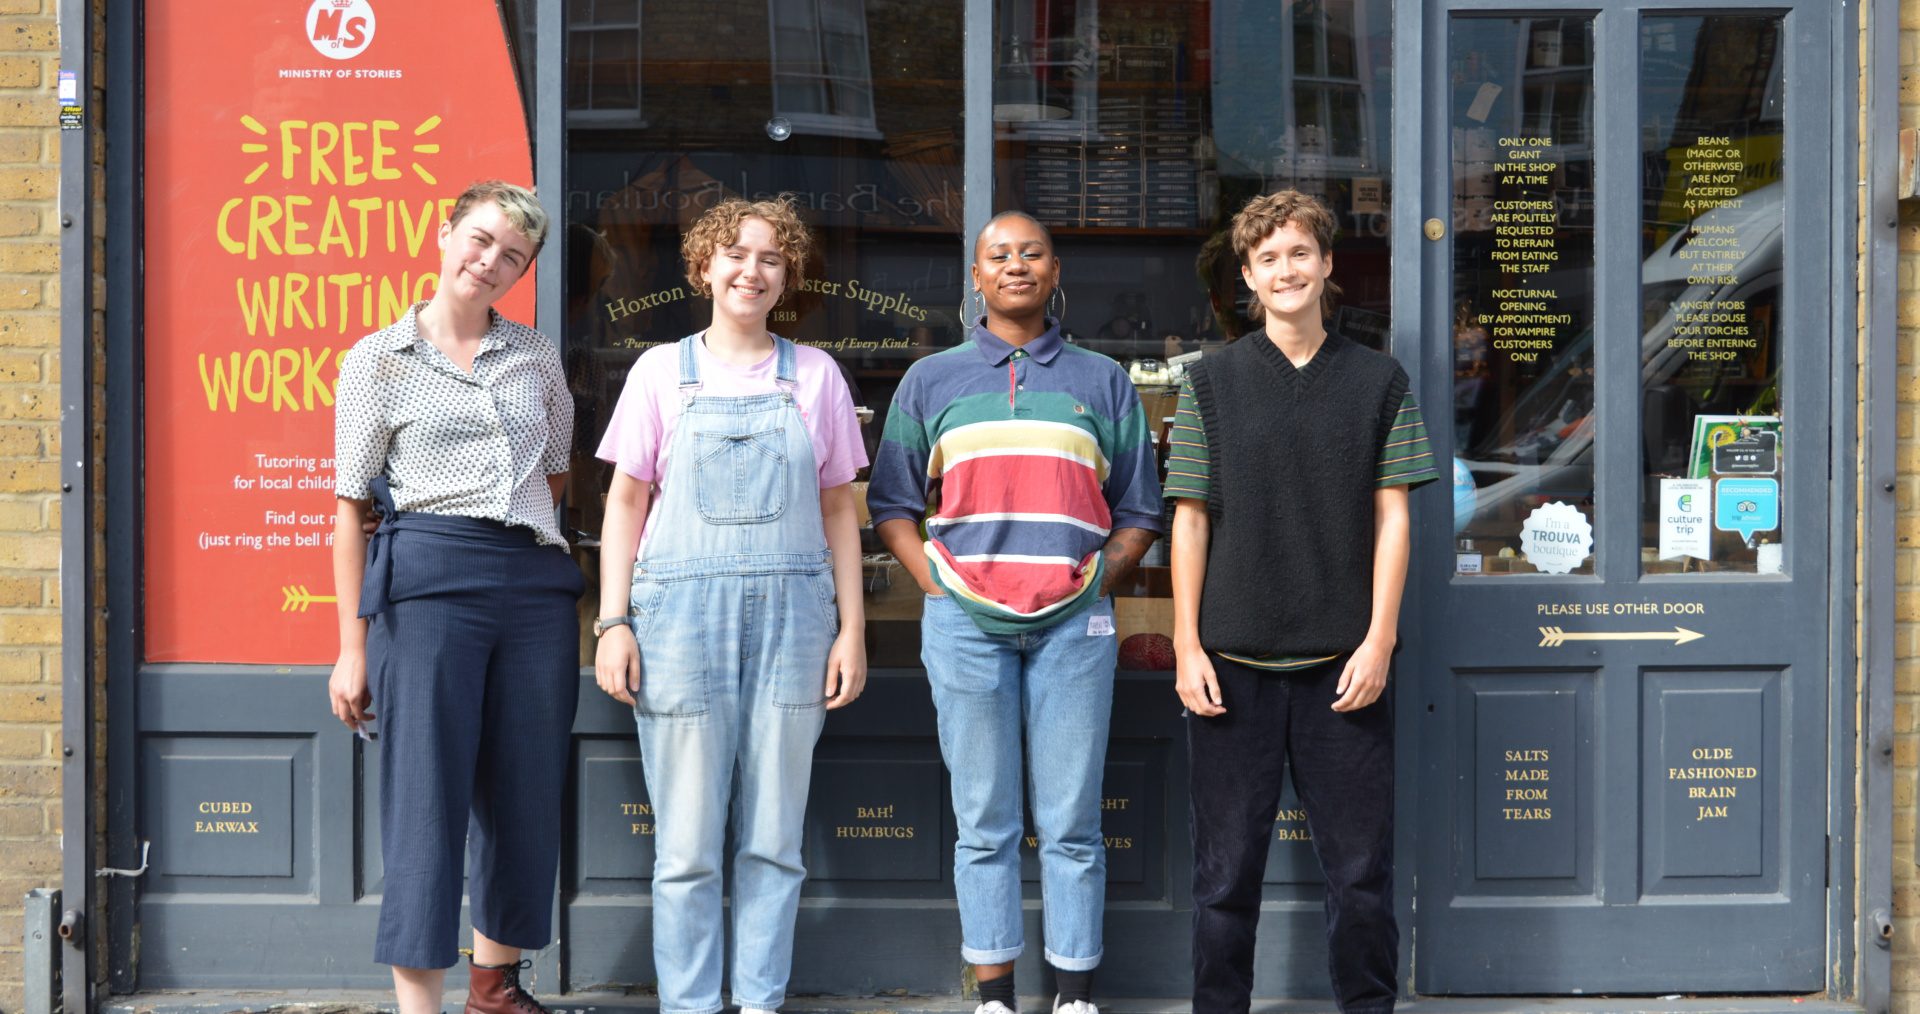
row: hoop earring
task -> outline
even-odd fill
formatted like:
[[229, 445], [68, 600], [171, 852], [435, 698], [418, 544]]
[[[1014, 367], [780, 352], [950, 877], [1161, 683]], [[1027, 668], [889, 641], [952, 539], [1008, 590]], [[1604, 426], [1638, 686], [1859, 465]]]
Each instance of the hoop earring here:
[[[1066, 309], [1066, 299], [1063, 286], [1057, 284], [1049, 297], [1048, 306], [1049, 315], [1053, 316], [1056, 321], [1064, 324], [1064, 316]], [[1057, 313], [1052, 311], [1053, 298], [1058, 296], [1060, 307]]]
[[[984, 296], [978, 288], [972, 288], [964, 295], [959, 310], [960, 319], [963, 327], [969, 331], [981, 317], [985, 315], [985, 305]], [[974, 296], [979, 296], [980, 308], [978, 312], [973, 312]]]

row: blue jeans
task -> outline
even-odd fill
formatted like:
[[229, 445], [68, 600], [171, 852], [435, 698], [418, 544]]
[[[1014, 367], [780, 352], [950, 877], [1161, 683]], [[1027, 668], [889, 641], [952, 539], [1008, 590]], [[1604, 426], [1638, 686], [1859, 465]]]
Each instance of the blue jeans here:
[[1023, 830], [1023, 737], [1041, 870], [1045, 957], [1056, 969], [1090, 971], [1101, 962], [1106, 868], [1100, 802], [1118, 648], [1109, 598], [1050, 627], [1017, 635], [986, 635], [949, 597], [930, 596], [922, 618], [922, 656], [931, 684], [943, 757], [949, 770], [958, 835], [955, 851], [955, 884], [962, 925], [962, 958], [977, 965], [1012, 961], [1024, 951], [1019, 846]]

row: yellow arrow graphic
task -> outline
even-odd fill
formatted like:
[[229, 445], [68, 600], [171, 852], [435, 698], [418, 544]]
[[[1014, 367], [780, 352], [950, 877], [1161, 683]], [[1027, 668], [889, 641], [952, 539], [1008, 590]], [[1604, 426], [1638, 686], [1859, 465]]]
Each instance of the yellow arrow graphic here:
[[1685, 628], [1677, 626], [1671, 631], [1613, 632], [1567, 632], [1559, 627], [1538, 627], [1542, 635], [1540, 647], [1559, 647], [1570, 641], [1607, 641], [1648, 640], [1671, 641], [1676, 645], [1685, 644], [1701, 638], [1706, 635]]
[[291, 611], [306, 612], [311, 605], [318, 603], [333, 603], [337, 601], [337, 597], [330, 595], [312, 595], [303, 584], [282, 587], [283, 596], [282, 612]]

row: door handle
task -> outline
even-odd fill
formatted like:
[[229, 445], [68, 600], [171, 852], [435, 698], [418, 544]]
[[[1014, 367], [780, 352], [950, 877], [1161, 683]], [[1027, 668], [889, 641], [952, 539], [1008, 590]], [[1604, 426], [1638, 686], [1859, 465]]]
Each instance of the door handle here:
[[1424, 234], [1429, 241], [1437, 241], [1443, 238], [1446, 232], [1445, 226], [1440, 218], [1429, 218], [1425, 222], [1423, 228]]

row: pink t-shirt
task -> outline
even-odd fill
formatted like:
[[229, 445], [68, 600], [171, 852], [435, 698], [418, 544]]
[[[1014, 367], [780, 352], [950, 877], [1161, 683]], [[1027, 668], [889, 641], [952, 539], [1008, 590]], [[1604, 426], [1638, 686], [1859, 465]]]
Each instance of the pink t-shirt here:
[[[642, 482], [662, 481], [675, 428], [682, 412], [678, 342], [645, 351], [632, 367], [596, 455]], [[796, 347], [796, 401], [813, 448], [821, 489], [848, 483], [868, 462], [848, 386], [837, 365], [826, 352], [809, 346]], [[735, 397], [779, 392], [775, 374], [777, 352], [751, 367], [732, 367], [710, 354], [702, 341], [696, 349], [702, 396]]]

